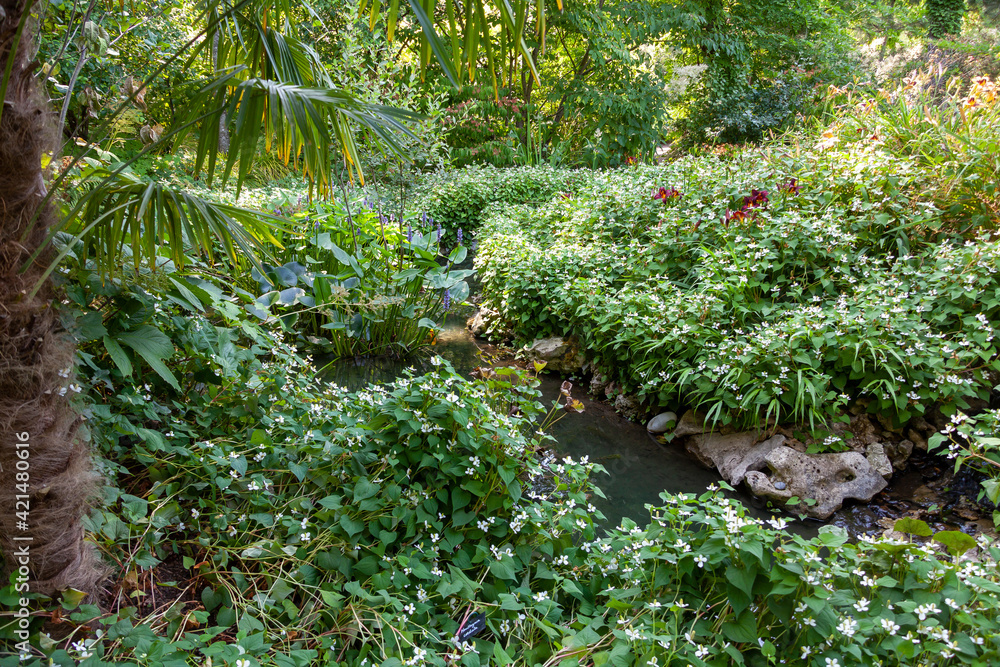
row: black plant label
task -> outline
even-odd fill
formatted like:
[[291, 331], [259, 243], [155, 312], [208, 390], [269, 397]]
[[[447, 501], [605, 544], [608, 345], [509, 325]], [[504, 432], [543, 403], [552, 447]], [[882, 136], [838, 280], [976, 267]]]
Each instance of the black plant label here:
[[457, 640], [464, 641], [481, 633], [486, 627], [486, 614], [481, 612], [470, 616], [462, 627], [458, 631], [455, 636]]

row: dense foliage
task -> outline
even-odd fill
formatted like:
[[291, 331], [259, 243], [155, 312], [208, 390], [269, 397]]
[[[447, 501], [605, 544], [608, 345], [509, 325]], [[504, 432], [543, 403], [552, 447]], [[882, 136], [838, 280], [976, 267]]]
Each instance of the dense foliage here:
[[958, 35], [961, 31], [963, 15], [966, 8], [965, 0], [926, 0], [926, 10], [929, 26], [928, 33], [930, 37], [940, 38], [946, 35]]
[[[46, 158], [63, 221], [53, 232], [63, 323], [79, 345], [76, 367], [59, 370], [108, 484], [85, 523], [112, 574], [97, 600], [68, 588], [58, 600], [31, 595], [29, 656], [13, 651], [20, 621], [8, 612], [0, 625], [0, 665], [466, 665], [753, 665], [994, 664], [1000, 661], [1000, 548], [905, 518], [888, 539], [851, 541], [836, 527], [805, 540], [780, 517], [761, 522], [715, 486], [699, 497], [664, 492], [660, 504], [612, 529], [595, 508], [603, 467], [559, 456], [546, 427], [579, 407], [568, 385], [547, 410], [533, 375], [508, 368], [484, 368], [465, 379], [438, 357], [390, 383], [345, 389], [322, 377], [309, 355], [403, 357], [431, 343], [449, 307], [469, 297], [467, 254], [474, 251], [490, 325], [524, 343], [545, 335], [579, 336], [593, 365], [650, 406], [698, 407], [718, 424], [806, 423], [816, 452], [843, 447], [826, 432], [850, 405], [904, 422], [932, 412], [949, 423], [928, 446], [988, 474], [984, 495], [1000, 501], [1000, 416], [996, 409], [1000, 316], [999, 90], [985, 73], [1000, 68], [995, 27], [960, 1], [917, 4], [873, 1], [588, 0], [553, 2], [235, 2], [74, 3], [50, 0], [40, 16], [39, 72], [59, 119], [62, 147]], [[705, 151], [651, 166], [665, 139], [763, 142], [757, 147]], [[848, 80], [856, 63], [879, 82], [922, 58], [935, 66], [881, 90]], [[766, 136], [810, 108], [820, 118], [770, 141]], [[22, 608], [20, 593], [7, 586], [0, 593], [5, 608]]]
[[[85, 345], [89, 424], [106, 472], [116, 483], [89, 525], [122, 573], [115, 604], [103, 612], [67, 595], [53, 626], [61, 639], [42, 639], [41, 617], [31, 627], [50, 664], [185, 665], [194, 655], [231, 665], [555, 664], [566, 659], [604, 664], [766, 664], [783, 654], [807, 664], [865, 665], [888, 661], [990, 664], [1000, 648], [995, 639], [996, 549], [978, 551], [983, 561], [950, 561], [927, 547], [905, 542], [850, 543], [835, 528], [810, 541], [785, 532], [783, 519], [762, 523], [713, 489], [699, 497], [666, 495], [645, 527], [630, 521], [602, 536], [596, 532], [600, 514], [588, 504], [597, 465], [552, 457], [535, 421], [541, 410], [531, 378], [499, 369], [477, 381], [462, 380], [445, 363], [430, 374], [356, 392], [314, 381], [308, 359], [255, 323], [217, 286], [172, 274], [171, 287], [158, 297], [148, 275], [126, 291], [105, 293], [117, 306], [102, 323], [108, 331], [153, 327], [179, 351], [167, 358], [179, 388], [135, 357], [133, 376], [95, 344]], [[158, 564], [188, 569], [195, 577], [173, 593]], [[973, 545], [941, 533], [936, 538], [958, 556]], [[917, 522], [899, 527], [917, 535], [925, 529]], [[0, 664], [41, 664], [10, 656]]]
[[453, 268], [464, 261], [468, 251], [459, 235], [455, 247], [445, 247], [442, 228], [414, 231], [413, 222], [391, 217], [367, 201], [314, 206], [293, 216], [304, 227], [302, 240], [290, 235], [273, 265], [263, 264], [263, 271], [254, 268], [249, 271], [256, 283], [255, 313], [262, 317], [274, 314], [284, 329], [302, 332], [310, 343], [329, 349], [339, 358], [371, 355], [403, 357], [426, 345], [453, 304], [460, 304], [470, 295], [466, 280], [474, 271]]
[[[654, 405], [686, 404], [701, 407], [713, 420], [758, 423], [767, 419], [803, 421], [818, 429], [855, 400], [903, 422], [940, 403], [948, 415], [972, 397], [988, 398], [996, 365], [995, 323], [998, 315], [998, 246], [987, 225], [995, 206], [996, 160], [980, 151], [995, 142], [994, 105], [972, 95], [935, 111], [908, 98], [906, 90], [874, 100], [857, 100], [809, 147], [776, 144], [729, 158], [686, 158], [663, 167], [645, 167], [591, 175], [566, 194], [542, 203], [511, 203], [493, 208], [480, 233], [479, 265], [484, 285], [484, 307], [498, 312], [497, 327], [509, 327], [523, 340], [550, 335], [579, 335], [597, 363]], [[910, 137], [928, 144], [964, 134], [961, 153], [915, 149], [909, 158]], [[918, 108], [922, 120], [911, 126], [896, 120], [915, 117]], [[992, 83], [981, 81], [978, 89], [992, 91]]]

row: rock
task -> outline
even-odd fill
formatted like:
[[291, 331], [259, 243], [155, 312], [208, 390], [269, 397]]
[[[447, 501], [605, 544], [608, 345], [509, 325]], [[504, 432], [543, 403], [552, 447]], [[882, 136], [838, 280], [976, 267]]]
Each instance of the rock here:
[[668, 411], [659, 414], [652, 418], [647, 425], [647, 431], [654, 434], [661, 434], [671, 429], [677, 423], [677, 414]]
[[892, 463], [885, 451], [885, 446], [881, 443], [873, 443], [867, 447], [866, 458], [870, 465], [887, 481], [891, 478], [893, 471]]
[[917, 416], [910, 421], [911, 427], [917, 431], [925, 437], [928, 437], [937, 431], [923, 416]]
[[778, 490], [785, 490], [787, 486], [788, 485], [784, 482], [779, 481], [774, 483], [774, 488]]
[[630, 395], [620, 394], [615, 398], [614, 407], [617, 412], [627, 419], [635, 421], [638, 418], [642, 410], [641, 405], [637, 397]]
[[907, 432], [907, 437], [913, 444], [916, 449], [926, 452], [928, 447], [927, 440], [916, 430], [911, 428]]
[[902, 426], [895, 425], [892, 418], [888, 416], [880, 414], [876, 414], [875, 419], [880, 426], [886, 431], [894, 434], [898, 436], [902, 434], [904, 430]]
[[591, 395], [599, 397], [603, 395], [610, 381], [608, 377], [603, 371], [595, 370], [591, 378], [589, 386], [589, 392]]
[[927, 485], [922, 485], [914, 489], [909, 500], [920, 507], [929, 507], [935, 504], [939, 501], [938, 493]]
[[[949, 423], [949, 418], [942, 413], [938, 405], [934, 405], [924, 413], [925, 422], [930, 425], [932, 432], [942, 431]], [[919, 425], [915, 428], [919, 429], [926, 434], [928, 432]]]
[[902, 440], [898, 442], [890, 442], [884, 444], [885, 451], [891, 461], [893, 468], [900, 471], [905, 469], [908, 460], [912, 454], [914, 443], [910, 440]]
[[683, 414], [673, 433], [674, 438], [679, 437], [704, 433], [708, 430], [705, 426], [705, 417], [693, 410], [689, 410]]
[[849, 406], [848, 411], [851, 415], [860, 415], [866, 412], [868, 407], [871, 403], [871, 399], [859, 397]]
[[585, 362], [585, 358], [575, 338], [551, 337], [535, 341], [531, 346], [524, 349], [525, 357], [530, 361], [546, 361], [546, 370], [563, 375], [569, 375], [580, 372]]
[[854, 449], [864, 449], [874, 442], [878, 442], [879, 434], [877, 429], [868, 415], [861, 414], [851, 417], [851, 421], [847, 428], [853, 436], [851, 439], [846, 441], [848, 446]]
[[[793, 496], [817, 501], [812, 506], [803, 502], [796, 508], [811, 517], [826, 520], [841, 506], [846, 498], [868, 501], [887, 486], [885, 479], [875, 470], [864, 456], [855, 452], [816, 454], [806, 454], [784, 446], [777, 446], [767, 454], [764, 461], [771, 472], [770, 476], [762, 472], [750, 470], [746, 474], [746, 482], [754, 494], [782, 504]], [[785, 488], [778, 489], [775, 483], [785, 483]]]
[[717, 468], [725, 480], [734, 486], [742, 483], [748, 471], [762, 469], [765, 465], [766, 457], [771, 451], [785, 442], [784, 435], [776, 435], [768, 440], [758, 443], [759, 432], [746, 432], [726, 435], [716, 434], [700, 434], [692, 436], [686, 443], [687, 450], [704, 465]]
[[491, 325], [495, 322], [499, 313], [494, 310], [486, 308], [481, 308], [471, 317], [466, 321], [466, 326], [474, 336], [478, 337], [486, 334]]

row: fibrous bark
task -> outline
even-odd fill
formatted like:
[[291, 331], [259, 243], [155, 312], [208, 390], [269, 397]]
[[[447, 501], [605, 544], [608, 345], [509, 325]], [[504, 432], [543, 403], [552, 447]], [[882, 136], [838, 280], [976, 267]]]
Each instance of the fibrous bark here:
[[71, 340], [61, 331], [53, 289], [48, 281], [31, 297], [51, 257], [46, 251], [31, 263], [30, 257], [43, 246], [54, 216], [44, 202], [46, 193], [41, 156], [55, 145], [51, 111], [36, 89], [33, 64], [29, 62], [28, 29], [18, 41], [17, 34], [22, 15], [30, 10], [34, 0], [0, 0], [0, 68], [5, 67], [12, 50], [15, 54], [0, 118], [0, 543], [6, 575], [28, 562], [30, 590], [49, 595], [69, 587], [94, 594], [104, 573], [94, 549], [85, 539], [81, 520], [96, 492], [98, 477], [92, 468], [87, 448], [78, 435], [81, 420], [69, 402], [74, 352]]

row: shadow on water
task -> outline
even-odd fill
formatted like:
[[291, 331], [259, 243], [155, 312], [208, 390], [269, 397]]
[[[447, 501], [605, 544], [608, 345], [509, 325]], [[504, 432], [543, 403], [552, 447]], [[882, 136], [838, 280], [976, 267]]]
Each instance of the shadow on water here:
[[[606, 517], [608, 526], [618, 526], [626, 516], [644, 526], [649, 516], [645, 504], [661, 505], [660, 492], [700, 494], [719, 479], [717, 473], [701, 466], [676, 447], [660, 445], [650, 437], [643, 426], [622, 418], [607, 404], [592, 400], [579, 388], [575, 388], [572, 395], [584, 403], [584, 413], [568, 413], [553, 426], [552, 433], [558, 442], [557, 451], [578, 460], [585, 456], [592, 462], [602, 464], [608, 475], [599, 475], [593, 480], [607, 498], [593, 498], [593, 503]], [[387, 383], [399, 376], [407, 367], [419, 373], [430, 369], [429, 357], [435, 353], [448, 360], [456, 371], [467, 377], [474, 368], [485, 365], [482, 353], [494, 351], [489, 345], [479, 345], [464, 325], [464, 318], [453, 317], [447, 321], [435, 344], [426, 355], [400, 361], [385, 359], [340, 360], [331, 363], [316, 356], [321, 378], [352, 389], [359, 389], [371, 383]], [[543, 377], [541, 387], [544, 405], [551, 405], [559, 393], [560, 380], [553, 377]], [[738, 491], [728, 495], [741, 501], [755, 517], [769, 519], [773, 513], [756, 508], [757, 500], [748, 494]], [[789, 523], [789, 529], [806, 537], [816, 534], [818, 524], [797, 522]]]

